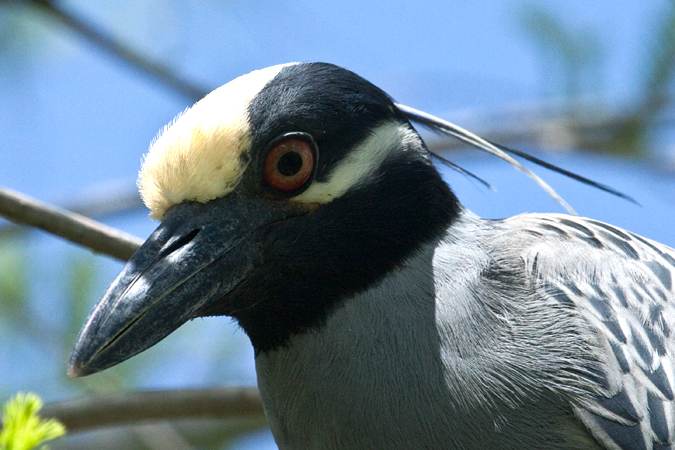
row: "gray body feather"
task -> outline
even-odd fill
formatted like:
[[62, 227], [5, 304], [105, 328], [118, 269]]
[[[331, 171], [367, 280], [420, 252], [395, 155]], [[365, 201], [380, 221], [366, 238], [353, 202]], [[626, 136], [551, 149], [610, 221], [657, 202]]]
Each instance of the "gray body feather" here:
[[392, 102], [387, 94], [352, 72], [324, 62], [274, 66], [240, 77], [208, 95], [162, 131], [145, 157], [138, 183], [145, 203], [162, 223], [138, 250], [90, 314], [77, 339], [69, 365], [70, 378], [99, 372], [151, 347], [191, 318], [215, 315], [232, 316], [247, 333], [255, 349], [260, 392], [275, 439], [282, 449], [303, 450], [321, 449], [588, 450], [666, 450], [675, 447], [673, 344], [675, 251], [600, 222], [565, 215], [524, 215], [498, 221], [484, 220], [463, 209], [434, 166], [427, 149], [410, 120], [494, 154], [527, 173], [563, 204], [549, 186], [506, 153], [513, 153], [603, 190], [616, 191], [536, 159], [491, 143], [448, 122]]
[[281, 449], [346, 449], [377, 448], [400, 449], [667, 449], [673, 441], [673, 411], [672, 328], [674, 324], [672, 282], [674, 250], [598, 222], [565, 215], [523, 215], [500, 221], [483, 220], [466, 211], [438, 242], [429, 243], [383, 280], [335, 309], [322, 327], [293, 337], [287, 347], [258, 355], [256, 362], [259, 385], [270, 424]]

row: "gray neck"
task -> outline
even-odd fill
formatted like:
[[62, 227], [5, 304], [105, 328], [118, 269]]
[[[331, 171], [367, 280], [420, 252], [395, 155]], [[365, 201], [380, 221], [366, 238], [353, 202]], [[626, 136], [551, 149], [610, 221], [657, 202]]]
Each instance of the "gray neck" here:
[[[281, 449], [369, 448], [360, 439], [384, 441], [392, 432], [390, 425], [403, 417], [419, 422], [421, 416], [409, 410], [410, 406], [419, 403], [420, 396], [432, 398], [442, 396], [443, 375], [439, 364], [438, 349], [428, 345], [437, 340], [435, 333], [432, 271], [418, 271], [412, 267], [431, 267], [434, 247], [429, 246], [411, 260], [410, 264], [382, 281], [378, 286], [348, 300], [332, 314], [321, 329], [293, 337], [287, 348], [259, 355], [256, 360], [258, 382], [268, 419]], [[408, 436], [410, 424], [399, 424], [392, 431]], [[396, 398], [402, 391], [406, 397]], [[392, 388], [403, 385], [405, 389]]]
[[[512, 386], [486, 386], [481, 372], [495, 369], [502, 361], [483, 358], [478, 352], [501, 344], [486, 336], [503, 335], [493, 328], [500, 324], [485, 323], [482, 303], [472, 301], [480, 290], [478, 276], [490, 262], [487, 250], [480, 250], [480, 234], [493, 226], [470, 215], [457, 224], [442, 241], [426, 245], [400, 268], [375, 286], [347, 301], [330, 315], [325, 326], [293, 337], [287, 347], [258, 355], [256, 362], [259, 386], [266, 414], [280, 449], [340, 449], [385, 448], [391, 449], [568, 448], [550, 443], [564, 439], [542, 440], [540, 446], [514, 439], [512, 426], [539, 428], [534, 436], [543, 436], [541, 430], [573, 419], [569, 405], [562, 405], [548, 393], [538, 393], [522, 403], [550, 403], [550, 413], [541, 418], [523, 417], [513, 412], [515, 403], [503, 390]], [[572, 432], [575, 425], [562, 425], [563, 429]], [[439, 287], [439, 276], [449, 278]], [[462, 252], [478, 252], [472, 256]]]

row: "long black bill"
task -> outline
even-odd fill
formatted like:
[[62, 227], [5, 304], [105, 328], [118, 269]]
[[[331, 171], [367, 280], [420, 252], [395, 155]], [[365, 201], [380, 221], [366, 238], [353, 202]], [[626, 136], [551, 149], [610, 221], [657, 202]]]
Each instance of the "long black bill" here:
[[69, 378], [91, 374], [113, 366], [151, 347], [187, 321], [200, 316], [200, 312], [223, 297], [248, 276], [260, 254], [260, 235], [265, 226], [299, 212], [254, 202], [233, 193], [225, 197], [204, 204], [186, 203], [174, 206], [167, 211], [162, 223], [132, 257], [92, 311], [80, 332], [71, 355], [68, 371]]

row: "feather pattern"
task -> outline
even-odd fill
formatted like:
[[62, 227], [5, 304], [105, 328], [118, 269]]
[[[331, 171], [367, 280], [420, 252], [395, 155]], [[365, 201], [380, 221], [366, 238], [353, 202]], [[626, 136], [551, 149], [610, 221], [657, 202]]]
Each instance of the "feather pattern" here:
[[[672, 290], [675, 250], [598, 221], [568, 215], [529, 214], [496, 221], [484, 220], [465, 210], [443, 239], [426, 247], [383, 282], [349, 300], [331, 315], [325, 327], [293, 338], [288, 347], [257, 357], [259, 384], [273, 431], [288, 440], [279, 442], [281, 448], [360, 448], [367, 443], [380, 442], [388, 448], [427, 448], [486, 449], [556, 449], [663, 450], [675, 446], [675, 380], [673, 367], [675, 300]], [[391, 397], [387, 386], [408, 385], [405, 399]], [[346, 389], [327, 390], [326, 386], [350, 386]], [[292, 427], [307, 434], [287, 434]], [[374, 414], [377, 424], [367, 421]], [[333, 433], [346, 428], [351, 433]], [[330, 409], [329, 417], [320, 414]]]
[[542, 233], [541, 243], [527, 249], [524, 254], [531, 276], [550, 296], [562, 305], [575, 309], [593, 332], [595, 345], [601, 347], [601, 375], [596, 386], [597, 393], [574, 404], [575, 413], [592, 433], [606, 448], [626, 450], [643, 449], [647, 450], [670, 448], [675, 441], [675, 380], [673, 366], [674, 346], [672, 330], [675, 325], [675, 295], [673, 291], [673, 275], [675, 271], [675, 250], [612, 226], [594, 220], [558, 215], [528, 215], [508, 219], [525, 231]]

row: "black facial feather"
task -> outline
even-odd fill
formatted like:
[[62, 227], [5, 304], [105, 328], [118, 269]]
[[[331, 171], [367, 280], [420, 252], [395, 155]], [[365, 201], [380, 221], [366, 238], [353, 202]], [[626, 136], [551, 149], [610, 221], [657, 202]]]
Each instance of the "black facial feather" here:
[[[257, 352], [265, 352], [285, 345], [292, 336], [321, 326], [331, 312], [346, 299], [376, 284], [388, 273], [401, 264], [422, 244], [439, 238], [458, 215], [460, 206], [456, 198], [434, 167], [426, 149], [404, 149], [401, 142], [368, 180], [309, 214], [285, 220], [259, 231], [262, 244], [259, 264], [250, 276], [228, 294], [226, 302], [219, 302], [205, 315], [228, 315], [234, 317], [249, 336]], [[378, 126], [386, 122], [396, 122], [410, 126], [385, 93], [357, 75], [333, 65], [316, 63], [287, 66], [266, 86], [250, 104], [248, 113], [253, 137], [252, 148], [253, 158], [270, 140], [283, 133], [299, 130], [311, 134], [318, 144], [319, 162], [317, 180], [320, 181]]]
[[385, 163], [371, 183], [350, 191], [340, 198], [320, 207], [313, 213], [283, 221], [264, 231], [262, 261], [250, 277], [228, 294], [227, 303], [232, 309], [225, 311], [214, 309], [209, 314], [234, 316], [249, 336], [257, 352], [272, 350], [284, 345], [292, 335], [322, 326], [331, 311], [345, 299], [377, 283], [388, 273], [401, 264], [423, 243], [437, 240], [458, 215], [459, 203], [432, 165], [426, 160], [404, 161], [398, 158]]
[[334, 65], [325, 63], [310, 63], [287, 66], [261, 90], [248, 107], [249, 124], [251, 129], [253, 155], [265, 147], [269, 141], [286, 132], [300, 131], [311, 134], [320, 149], [317, 181], [324, 181], [331, 168], [359, 143], [380, 123], [393, 120], [407, 121], [395, 107], [391, 99], [385, 92], [354, 73]]

